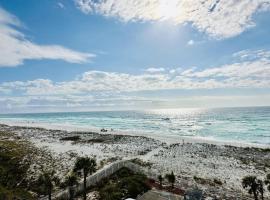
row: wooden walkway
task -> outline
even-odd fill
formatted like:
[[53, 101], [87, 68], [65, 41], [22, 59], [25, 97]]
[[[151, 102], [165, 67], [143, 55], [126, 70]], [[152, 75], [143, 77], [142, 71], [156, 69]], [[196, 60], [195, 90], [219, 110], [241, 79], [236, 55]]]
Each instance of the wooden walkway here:
[[[143, 171], [140, 166], [129, 161], [125, 160], [123, 161], [118, 161], [111, 164], [97, 171], [97, 172], [90, 176], [88, 176], [86, 180], [87, 184], [87, 189], [93, 186], [103, 179], [104, 178], [108, 177], [116, 172], [122, 168], [127, 168], [134, 172], [141, 172]], [[69, 193], [68, 188], [64, 190], [62, 190], [52, 194], [52, 199], [54, 200], [69, 199]], [[78, 194], [82, 192], [83, 192], [83, 181], [80, 181], [78, 185], [74, 188], [75, 193]], [[49, 198], [47, 197], [43, 197], [39, 199], [41, 200], [45, 200]]]

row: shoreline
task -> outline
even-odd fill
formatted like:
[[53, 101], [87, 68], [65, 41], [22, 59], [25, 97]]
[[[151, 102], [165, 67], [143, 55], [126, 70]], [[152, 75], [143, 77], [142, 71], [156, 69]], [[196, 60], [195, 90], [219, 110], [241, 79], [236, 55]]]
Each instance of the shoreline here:
[[164, 175], [173, 171], [176, 175], [176, 183], [185, 190], [195, 187], [201, 188], [208, 195], [212, 196], [219, 195], [228, 195], [238, 197], [236, 196], [243, 193], [241, 179], [248, 175], [254, 175], [262, 179], [270, 172], [270, 148], [266, 149], [249, 147], [239, 147], [228, 145], [216, 145], [200, 141], [190, 143], [185, 139], [185, 143], [174, 141], [170, 144], [142, 135], [128, 135], [108, 132], [100, 134], [98, 132], [82, 131], [71, 131], [39, 128], [35, 127], [38, 124], [30, 124], [28, 127], [4, 125], [0, 123], [0, 135], [3, 141], [28, 141], [38, 149], [36, 152], [45, 152], [45, 156], [37, 156], [32, 161], [31, 169], [28, 174], [29, 178], [37, 177], [39, 173], [38, 169], [57, 169], [57, 175], [62, 180], [72, 169], [77, 157], [86, 156], [95, 158], [100, 169], [115, 161], [134, 160], [146, 170], [151, 170], [152, 173]]
[[161, 141], [168, 144], [185, 143], [203, 143], [223, 146], [228, 145], [228, 146], [243, 147], [250, 147], [261, 148], [265, 149], [270, 148], [270, 145], [264, 144], [233, 141], [223, 141], [219, 140], [200, 137], [178, 136], [169, 135], [171, 136], [152, 135], [146, 134], [142, 132], [122, 131], [118, 130], [112, 130], [114, 131], [109, 130], [106, 132], [101, 132], [101, 128], [91, 127], [86, 127], [67, 124], [52, 124], [40, 122], [26, 121], [12, 121], [0, 120], [0, 124], [6, 125], [14, 127], [37, 128], [42, 128], [47, 130], [56, 131], [58, 130], [70, 132], [85, 132], [101, 134], [121, 135], [124, 136], [136, 136], [145, 137]]

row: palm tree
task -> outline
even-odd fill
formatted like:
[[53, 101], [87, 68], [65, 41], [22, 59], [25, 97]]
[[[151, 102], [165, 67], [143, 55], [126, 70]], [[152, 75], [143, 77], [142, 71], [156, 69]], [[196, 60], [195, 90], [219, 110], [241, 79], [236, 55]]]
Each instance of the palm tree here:
[[242, 185], [244, 189], [248, 189], [248, 193], [254, 195], [254, 200], [258, 200], [258, 194], [259, 194], [261, 189], [260, 188], [260, 184], [261, 180], [258, 180], [256, 176], [247, 176], [242, 179]]
[[80, 157], [78, 158], [77, 159], [74, 167], [74, 171], [77, 172], [81, 170], [83, 171], [84, 188], [84, 200], [86, 200], [86, 178], [89, 173], [90, 175], [96, 171], [96, 160], [88, 157]]
[[263, 181], [261, 180], [256, 181], [258, 182], [258, 190], [261, 195], [261, 200], [264, 200], [264, 188]]
[[165, 176], [169, 183], [171, 183], [171, 187], [173, 190], [175, 181], [175, 176], [172, 170], [171, 174], [166, 174], [166, 176]]
[[270, 192], [270, 174], [269, 174], [266, 176], [265, 183], [267, 186], [267, 188]]
[[74, 197], [74, 185], [77, 185], [78, 183], [78, 178], [74, 173], [70, 173], [66, 178], [65, 183], [68, 187], [69, 191], [69, 199], [72, 200]]
[[160, 186], [162, 189], [162, 186], [163, 178], [161, 174], [158, 176], [159, 184], [160, 182]]
[[57, 176], [55, 176], [55, 172], [53, 171], [49, 171], [51, 172], [43, 172], [39, 177], [37, 181], [38, 181], [38, 184], [41, 188], [44, 193], [44, 194], [48, 195], [48, 199], [51, 200], [51, 198], [53, 187], [59, 183], [59, 180]]

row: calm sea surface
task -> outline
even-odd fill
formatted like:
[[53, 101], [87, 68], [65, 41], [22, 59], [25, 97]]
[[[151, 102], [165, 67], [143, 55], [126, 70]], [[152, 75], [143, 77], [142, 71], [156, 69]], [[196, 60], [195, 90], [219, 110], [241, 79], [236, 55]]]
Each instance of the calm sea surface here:
[[136, 133], [145, 133], [145, 135], [154, 135], [166, 137], [174, 136], [183, 136], [208, 139], [222, 141], [249, 143], [270, 144], [270, 107], [250, 107], [248, 108], [226, 108], [204, 109], [167, 109], [155, 110], [133, 111], [117, 111], [95, 112], [46, 113], [32, 114], [16, 114], [0, 115], [0, 121], [19, 121], [56, 124], [68, 125], [72, 125], [81, 127], [114, 129], [116, 131], [128, 131]]

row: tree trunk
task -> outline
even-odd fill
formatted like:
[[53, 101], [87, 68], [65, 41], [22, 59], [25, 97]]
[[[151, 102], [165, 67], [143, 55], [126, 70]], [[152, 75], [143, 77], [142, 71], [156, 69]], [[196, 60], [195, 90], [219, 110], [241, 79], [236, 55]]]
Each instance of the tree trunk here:
[[86, 173], [84, 171], [84, 200], [86, 200]]
[[254, 198], [254, 200], [258, 200], [258, 195], [256, 190], [253, 190]]
[[73, 186], [69, 186], [69, 200], [73, 200], [74, 193], [73, 188]]
[[52, 199], [51, 195], [52, 197], [51, 192], [50, 190], [48, 193], [48, 199], [51, 200]]

